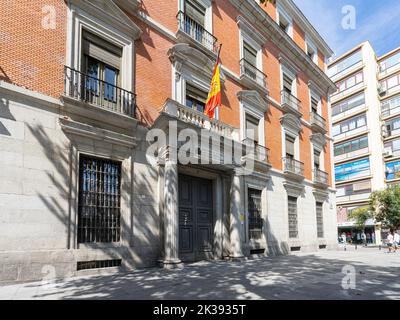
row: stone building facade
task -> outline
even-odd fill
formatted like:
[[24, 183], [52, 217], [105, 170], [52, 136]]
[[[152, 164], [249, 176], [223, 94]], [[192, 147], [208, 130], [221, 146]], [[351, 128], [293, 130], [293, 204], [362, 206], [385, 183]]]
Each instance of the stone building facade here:
[[[332, 149], [328, 97], [336, 88], [325, 74], [326, 62], [332, 51], [291, 0], [284, 0], [265, 6], [251, 0], [135, 0], [91, 1], [36, 0], [26, 4], [14, 1], [1, 1], [2, 19], [0, 58], [0, 281], [19, 281], [40, 279], [45, 276], [64, 277], [111, 268], [128, 270], [158, 264], [167, 268], [179, 267], [185, 262], [207, 259], [241, 259], [254, 254], [286, 254], [292, 251], [311, 251], [334, 248], [337, 243], [335, 201], [332, 177]], [[228, 161], [221, 151], [200, 150], [212, 158], [225, 160], [206, 164], [184, 164], [173, 156], [183, 148], [175, 139], [170, 139], [171, 133], [184, 134], [187, 128], [196, 133], [207, 131], [222, 149], [227, 144], [240, 154], [239, 161]], [[222, 105], [211, 120], [202, 114], [216, 59], [218, 44], [224, 44], [221, 51]], [[147, 138], [156, 128], [166, 133], [166, 143], [151, 157], [147, 152], [152, 144]]]

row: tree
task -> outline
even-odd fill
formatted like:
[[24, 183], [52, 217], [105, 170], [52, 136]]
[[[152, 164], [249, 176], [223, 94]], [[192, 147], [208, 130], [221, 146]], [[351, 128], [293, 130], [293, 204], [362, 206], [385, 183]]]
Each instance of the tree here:
[[360, 207], [353, 210], [347, 215], [350, 220], [354, 220], [356, 225], [359, 229], [363, 230], [365, 229], [365, 225], [367, 220], [373, 218], [373, 215], [369, 206], [363, 206], [365, 207]]
[[371, 194], [370, 199], [370, 210], [373, 214], [374, 219], [378, 222], [381, 222], [384, 226], [395, 230], [400, 228], [400, 186], [393, 186], [381, 191], [376, 191]]

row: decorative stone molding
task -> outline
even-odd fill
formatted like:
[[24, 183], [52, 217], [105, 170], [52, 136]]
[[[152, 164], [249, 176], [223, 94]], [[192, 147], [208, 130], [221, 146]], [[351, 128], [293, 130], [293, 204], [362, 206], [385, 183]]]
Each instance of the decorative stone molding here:
[[[141, 37], [142, 32], [140, 28], [124, 13], [114, 1], [105, 1], [89, 0], [85, 1], [77, 0], [70, 0], [71, 4], [76, 7], [105, 22], [106, 24], [111, 25], [120, 30], [122, 30], [131, 35], [135, 40]], [[126, 4], [122, 7], [127, 7], [132, 6], [133, 0], [127, 1], [116, 1], [120, 3], [124, 2]]]
[[304, 193], [304, 185], [298, 183], [286, 181], [282, 183], [284, 187], [285, 188], [288, 195], [291, 196], [298, 198], [300, 196]]
[[181, 73], [183, 66], [197, 73], [199, 73], [211, 79], [213, 73], [214, 67], [215, 62], [213, 61], [206, 55], [199, 50], [190, 46], [189, 44], [180, 43], [173, 46], [167, 53], [169, 58], [171, 62], [174, 66], [177, 72]]
[[131, 148], [135, 148], [137, 144], [136, 142], [136, 138], [132, 137], [122, 134], [107, 130], [94, 127], [90, 125], [74, 121], [67, 117], [59, 118], [60, 125], [64, 132], [76, 135], [87, 137], [91, 139], [103, 141], [111, 143], [116, 145], [120, 145]]
[[262, 114], [266, 113], [268, 111], [268, 107], [269, 105], [266, 99], [264, 99], [268, 97], [265, 94], [265, 98], [257, 91], [253, 90], [242, 90], [237, 93], [237, 96], [240, 102], [241, 102], [247, 107], [251, 107], [257, 111]]
[[329, 193], [326, 191], [325, 191], [318, 189], [314, 189], [313, 192], [315, 198], [317, 202], [325, 202], [329, 197]]
[[267, 40], [267, 38], [265, 37], [250, 25], [243, 17], [239, 15], [236, 20], [237, 20], [237, 24], [240, 30], [242, 31], [250, 37], [259, 44], [260, 47], [262, 47], [266, 44]]
[[301, 121], [295, 116], [291, 114], [285, 114], [285, 115], [281, 117], [281, 124], [284, 128], [286, 130], [290, 133], [295, 136], [298, 136], [302, 128]]
[[324, 135], [321, 133], [315, 133], [310, 136], [310, 140], [317, 149], [322, 150], [325, 148], [327, 142], [326, 139], [325, 135]]

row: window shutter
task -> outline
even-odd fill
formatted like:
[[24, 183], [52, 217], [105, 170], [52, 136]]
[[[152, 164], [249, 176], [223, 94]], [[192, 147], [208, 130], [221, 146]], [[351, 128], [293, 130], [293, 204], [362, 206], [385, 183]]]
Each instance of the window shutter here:
[[186, 95], [198, 101], [205, 103], [207, 99], [208, 93], [207, 93], [196, 87], [188, 83], [186, 85]]
[[284, 72], [283, 77], [283, 85], [284, 89], [285, 89], [289, 92], [293, 91], [292, 90], [292, 87], [293, 79], [286, 74]]
[[83, 53], [98, 60], [119, 70], [121, 69], [122, 48], [116, 46], [93, 34], [83, 30], [82, 43], [83, 49]]
[[244, 45], [243, 51], [244, 55], [244, 59], [255, 67], [256, 67], [257, 63], [257, 51], [250, 45], [245, 41], [243, 41], [243, 47]]
[[194, 20], [202, 26], [204, 27], [205, 23], [205, 19], [206, 9], [201, 4], [194, 0], [186, 0], [185, 3], [185, 13]]
[[[255, 117], [249, 116], [251, 115], [246, 114], [246, 130], [253, 130], [254, 134], [253, 138], [255, 142], [259, 143], [259, 134], [258, 130], [259, 120], [258, 121]], [[247, 131], [246, 133], [246, 137], [248, 135]]]
[[290, 137], [287, 136], [286, 139], [286, 154], [288, 154], [294, 156], [294, 139]]

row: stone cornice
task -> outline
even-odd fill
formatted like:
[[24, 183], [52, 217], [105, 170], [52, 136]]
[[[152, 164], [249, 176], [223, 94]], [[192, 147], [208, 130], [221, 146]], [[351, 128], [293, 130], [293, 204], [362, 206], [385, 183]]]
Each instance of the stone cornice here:
[[[71, 9], [77, 8], [81, 9], [85, 12], [111, 25], [117, 29], [122, 30], [126, 33], [131, 35], [134, 40], [138, 39], [142, 33], [141, 29], [126, 15], [114, 1], [106, 1], [88, 0], [84, 1], [78, 0], [68, 0]], [[136, 2], [131, 0], [127, 1], [126, 5], [129, 6], [128, 2]]]
[[328, 94], [335, 92], [337, 89], [335, 85], [331, 80], [307, 55], [278, 25], [260, 6], [256, 1], [252, 0], [229, 0], [241, 13], [260, 32], [260, 30], [264, 30], [263, 34], [277, 46], [289, 59], [297, 64], [311, 79], [316, 85], [320, 86], [322, 91]]

